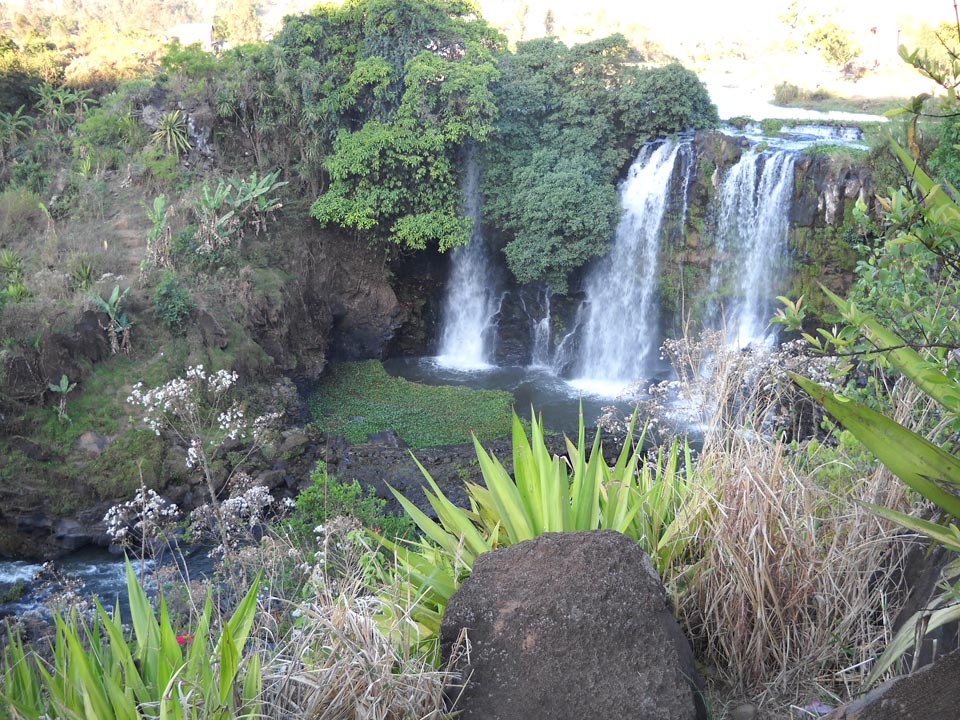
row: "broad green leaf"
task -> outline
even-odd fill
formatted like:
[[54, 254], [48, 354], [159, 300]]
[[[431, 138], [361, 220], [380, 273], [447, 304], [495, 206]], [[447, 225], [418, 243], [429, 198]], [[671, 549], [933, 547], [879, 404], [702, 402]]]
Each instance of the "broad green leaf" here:
[[960, 488], [960, 460], [878, 412], [852, 400], [836, 394], [803, 377], [790, 373], [791, 378], [829, 411], [896, 475], [909, 486], [953, 516], [960, 519], [960, 498], [956, 493]]
[[943, 545], [954, 552], [960, 552], [960, 531], [955, 524], [947, 526], [932, 522], [901, 512], [888, 508], [870, 503], [863, 503], [875, 513], [892, 521], [906, 528], [922, 534]]
[[[899, 630], [887, 646], [864, 685], [868, 687], [878, 681], [883, 674], [906, 652], [915, 646], [917, 624], [922, 618], [924, 611], [917, 611]], [[953, 604], [934, 610], [927, 619], [926, 632], [928, 634], [946, 624], [960, 621], [960, 604]]]
[[497, 508], [504, 526], [512, 542], [516, 543], [535, 537], [516, 485], [497, 460], [485, 450], [474, 435], [473, 441], [485, 483]]
[[257, 598], [263, 575], [262, 569], [254, 579], [245, 595], [225, 625], [222, 635], [230, 635], [235, 650], [241, 651], [246, 643], [256, 615], [257, 605]]
[[240, 655], [238, 647], [234, 643], [232, 633], [225, 631], [220, 639], [218, 656], [220, 665], [219, 669], [218, 690], [219, 703], [223, 706], [227, 706], [231, 698], [235, 679], [239, 667]]

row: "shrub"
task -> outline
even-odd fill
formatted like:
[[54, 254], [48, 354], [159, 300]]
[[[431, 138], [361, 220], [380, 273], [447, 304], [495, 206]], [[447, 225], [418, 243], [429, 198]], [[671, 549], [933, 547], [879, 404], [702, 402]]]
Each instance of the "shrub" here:
[[176, 155], [166, 153], [160, 145], [152, 145], [135, 156], [135, 172], [146, 180], [151, 190], [156, 194], [167, 188], [173, 187], [180, 176], [178, 168], [178, 159]]
[[801, 91], [799, 87], [791, 83], [784, 81], [776, 86], [774, 90], [774, 104], [782, 106], [790, 105], [800, 99]]
[[190, 297], [189, 290], [180, 285], [176, 274], [171, 271], [164, 271], [158, 284], [152, 296], [152, 301], [155, 314], [172, 333], [178, 335], [184, 333], [186, 321], [196, 307]]
[[26, 187], [12, 187], [0, 193], [0, 243], [9, 243], [21, 241], [39, 225], [43, 218], [39, 205], [40, 199], [36, 193]]
[[391, 539], [399, 537], [412, 537], [414, 527], [408, 517], [385, 512], [386, 500], [376, 496], [371, 488], [363, 489], [358, 481], [342, 482], [328, 475], [325, 464], [321, 460], [311, 474], [312, 485], [300, 492], [295, 501], [295, 508], [287, 523], [290, 529], [299, 536], [308, 537], [320, 526], [337, 517], [353, 517], [365, 527]]
[[783, 127], [784, 121], [780, 119], [772, 118], [761, 120], [761, 129], [764, 135], [775, 135], [779, 133]]

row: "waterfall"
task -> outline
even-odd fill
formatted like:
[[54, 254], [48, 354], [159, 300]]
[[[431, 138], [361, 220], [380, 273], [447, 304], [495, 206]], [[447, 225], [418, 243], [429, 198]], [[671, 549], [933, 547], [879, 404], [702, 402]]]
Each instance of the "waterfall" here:
[[464, 197], [464, 210], [473, 222], [473, 229], [469, 243], [453, 251], [451, 259], [451, 270], [442, 310], [441, 333], [437, 362], [443, 366], [458, 369], [480, 369], [489, 367], [496, 333], [496, 317], [499, 310], [499, 299], [484, 237], [481, 232], [479, 181], [479, 168], [471, 153], [468, 157], [462, 190]]
[[532, 340], [531, 367], [548, 368], [552, 367], [551, 356], [551, 308], [550, 304], [551, 293], [549, 288], [544, 288], [543, 317], [533, 325]]
[[[645, 376], [651, 369], [660, 340], [657, 294], [657, 266], [662, 221], [669, 204], [669, 195], [677, 157], [682, 153], [685, 163], [692, 162], [690, 142], [668, 142], [645, 146], [634, 162], [619, 190], [623, 214], [617, 228], [611, 253], [592, 266], [585, 283], [583, 331], [579, 340], [579, 378], [574, 385], [607, 394]], [[689, 181], [689, 172], [685, 170], [685, 179]]]
[[758, 152], [750, 149], [727, 173], [720, 188], [720, 207], [716, 245], [718, 260], [712, 268], [710, 286], [711, 296], [725, 298], [723, 308], [713, 307], [714, 322], [724, 324], [729, 342], [741, 347], [770, 339], [768, 327], [779, 282], [783, 276], [793, 192], [795, 153], [783, 150]]

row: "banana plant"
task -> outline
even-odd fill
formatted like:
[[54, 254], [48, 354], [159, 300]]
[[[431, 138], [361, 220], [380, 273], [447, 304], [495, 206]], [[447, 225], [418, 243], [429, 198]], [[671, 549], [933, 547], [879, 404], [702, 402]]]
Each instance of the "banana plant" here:
[[59, 396], [58, 411], [58, 419], [62, 422], [65, 420], [69, 421], [69, 417], [66, 414], [66, 403], [67, 395], [75, 389], [76, 383], [70, 383], [67, 374], [62, 374], [58, 384], [48, 383], [48, 389]]
[[122, 307], [124, 299], [129, 291], [129, 287], [121, 292], [119, 286], [115, 286], [107, 300], [95, 293], [90, 295], [90, 299], [97, 308], [108, 316], [109, 322], [106, 326], [100, 325], [107, 334], [111, 343], [112, 354], [117, 354], [122, 350], [129, 355], [130, 347], [129, 335], [132, 323], [128, 318]]

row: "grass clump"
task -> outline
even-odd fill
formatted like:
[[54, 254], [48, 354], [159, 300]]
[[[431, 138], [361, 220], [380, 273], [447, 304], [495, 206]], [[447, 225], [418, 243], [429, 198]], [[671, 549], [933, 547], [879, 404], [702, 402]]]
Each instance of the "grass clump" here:
[[804, 88], [788, 82], [782, 82], [774, 88], [773, 104], [778, 106], [811, 109], [823, 112], [836, 111], [881, 115], [892, 110], [907, 106], [909, 99], [901, 97], [865, 97], [861, 96], [843, 97], [837, 95], [829, 90], [819, 87], [814, 89]]
[[377, 360], [333, 365], [309, 401], [315, 424], [325, 431], [344, 435], [350, 443], [366, 442], [368, 434], [392, 429], [412, 448], [469, 442], [472, 433], [482, 442], [506, 435], [511, 431], [512, 395], [506, 391], [482, 390], [449, 386], [429, 386], [390, 376]]

